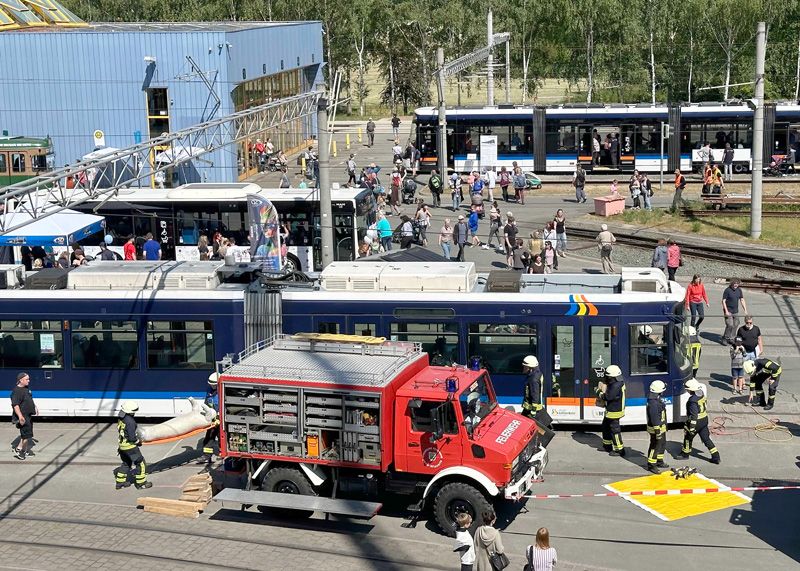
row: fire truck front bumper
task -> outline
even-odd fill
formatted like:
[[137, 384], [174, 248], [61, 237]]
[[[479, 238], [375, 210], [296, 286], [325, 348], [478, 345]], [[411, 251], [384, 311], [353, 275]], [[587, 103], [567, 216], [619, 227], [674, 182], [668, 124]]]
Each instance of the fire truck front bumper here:
[[540, 479], [548, 462], [548, 456], [546, 448], [541, 448], [537, 453], [532, 456], [528, 462], [528, 469], [514, 481], [510, 482], [504, 489], [504, 498], [510, 500], [521, 500], [531, 488], [534, 482]]

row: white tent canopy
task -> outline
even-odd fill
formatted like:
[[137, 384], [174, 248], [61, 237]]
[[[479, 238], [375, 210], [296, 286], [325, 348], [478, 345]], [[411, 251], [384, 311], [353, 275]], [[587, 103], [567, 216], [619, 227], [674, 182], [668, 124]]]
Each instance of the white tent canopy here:
[[0, 235], [0, 246], [65, 246], [89, 236], [104, 229], [104, 217], [79, 212], [67, 209], [37, 220], [32, 221], [30, 214], [20, 211], [8, 213], [3, 215], [5, 227], [12, 227], [22, 224], [26, 225]]
[[156, 154], [154, 158], [156, 163], [163, 163], [168, 164], [179, 163], [191, 160], [207, 152], [205, 148], [199, 147], [178, 147], [176, 148], [170, 148]]

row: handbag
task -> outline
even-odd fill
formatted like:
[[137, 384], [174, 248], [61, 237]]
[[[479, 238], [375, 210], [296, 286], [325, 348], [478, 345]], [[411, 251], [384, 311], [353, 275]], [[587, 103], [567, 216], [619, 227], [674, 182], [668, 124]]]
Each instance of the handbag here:
[[507, 556], [503, 553], [491, 553], [489, 557], [490, 563], [494, 571], [501, 571], [510, 565], [510, 562]]
[[528, 546], [526, 550], [526, 557], [527, 561], [523, 568], [523, 571], [535, 571], [533, 566], [532, 557], [532, 546]]

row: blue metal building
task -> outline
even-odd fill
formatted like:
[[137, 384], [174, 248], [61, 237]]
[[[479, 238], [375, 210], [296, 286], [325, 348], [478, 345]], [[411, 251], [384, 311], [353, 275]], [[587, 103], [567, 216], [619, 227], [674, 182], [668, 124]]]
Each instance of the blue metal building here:
[[[322, 82], [322, 31], [321, 22], [220, 22], [216, 23], [99, 23], [76, 29], [9, 30], [0, 33], [0, 128], [16, 135], [52, 137], [57, 167], [86, 156], [100, 143], [108, 147], [123, 148], [160, 135], [282, 97], [309, 91]], [[234, 181], [256, 172], [251, 155], [255, 140], [225, 147], [170, 172], [167, 185], [201, 181], [219, 182]], [[311, 137], [312, 120], [298, 121], [262, 134], [259, 138], [271, 138], [276, 149], [295, 149]]]

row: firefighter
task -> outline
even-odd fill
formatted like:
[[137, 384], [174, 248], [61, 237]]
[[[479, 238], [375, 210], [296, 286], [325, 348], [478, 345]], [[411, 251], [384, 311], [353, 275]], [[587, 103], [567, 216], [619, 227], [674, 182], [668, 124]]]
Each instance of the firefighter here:
[[699, 369], [700, 357], [702, 350], [701, 342], [696, 328], [692, 326], [688, 326], [690, 356], [692, 363], [692, 376], [696, 378]]
[[216, 372], [209, 375], [208, 382], [208, 388], [205, 397], [205, 404], [217, 413], [210, 428], [206, 432], [202, 444], [203, 455], [200, 460], [201, 463], [212, 463], [214, 453], [213, 444], [215, 440], [219, 444], [219, 435], [220, 431], [218, 414], [219, 410], [218, 379], [218, 375]]
[[152, 483], [147, 481], [146, 464], [139, 448], [141, 441], [137, 433], [137, 425], [134, 416], [139, 407], [138, 403], [134, 401], [127, 401], [121, 405], [118, 423], [118, 454], [121, 458], [122, 463], [115, 472], [117, 490], [130, 486], [129, 476], [132, 470], [134, 474], [136, 489], [146, 489], [152, 487]]
[[608, 382], [599, 382], [596, 390], [600, 403], [605, 409], [602, 425], [602, 441], [604, 449], [612, 456], [626, 456], [621, 435], [620, 421], [625, 415], [625, 398], [626, 390], [621, 370], [617, 365], [612, 364], [605, 369], [605, 376]]
[[687, 459], [692, 450], [692, 442], [695, 435], [699, 434], [700, 438], [711, 454], [711, 463], [720, 464], [720, 455], [709, 434], [706, 397], [699, 382], [693, 378], [686, 382], [685, 387], [691, 394], [687, 404], [687, 418], [684, 428], [684, 437], [683, 446], [678, 458]]
[[539, 366], [538, 360], [534, 355], [529, 355], [524, 358], [522, 365], [523, 371], [527, 375], [525, 384], [524, 395], [522, 406], [522, 415], [529, 417], [534, 417], [539, 411], [543, 409], [543, 376]]
[[660, 468], [669, 468], [664, 459], [667, 434], [666, 415], [666, 406], [662, 396], [666, 388], [665, 382], [657, 380], [650, 383], [650, 392], [648, 396], [646, 411], [647, 421], [647, 431], [650, 435], [650, 442], [647, 457], [647, 470], [653, 473], [660, 474]]
[[[778, 362], [765, 358], [760, 358], [753, 360], [748, 360], [743, 363], [744, 372], [750, 376], [750, 381], [749, 385], [750, 389], [749, 402], [753, 401], [754, 396], [758, 397], [760, 406], [764, 407], [765, 410], [770, 410], [774, 407], [775, 395], [779, 385], [782, 368]], [[767, 390], [769, 398], [765, 401], [765, 386]]]

